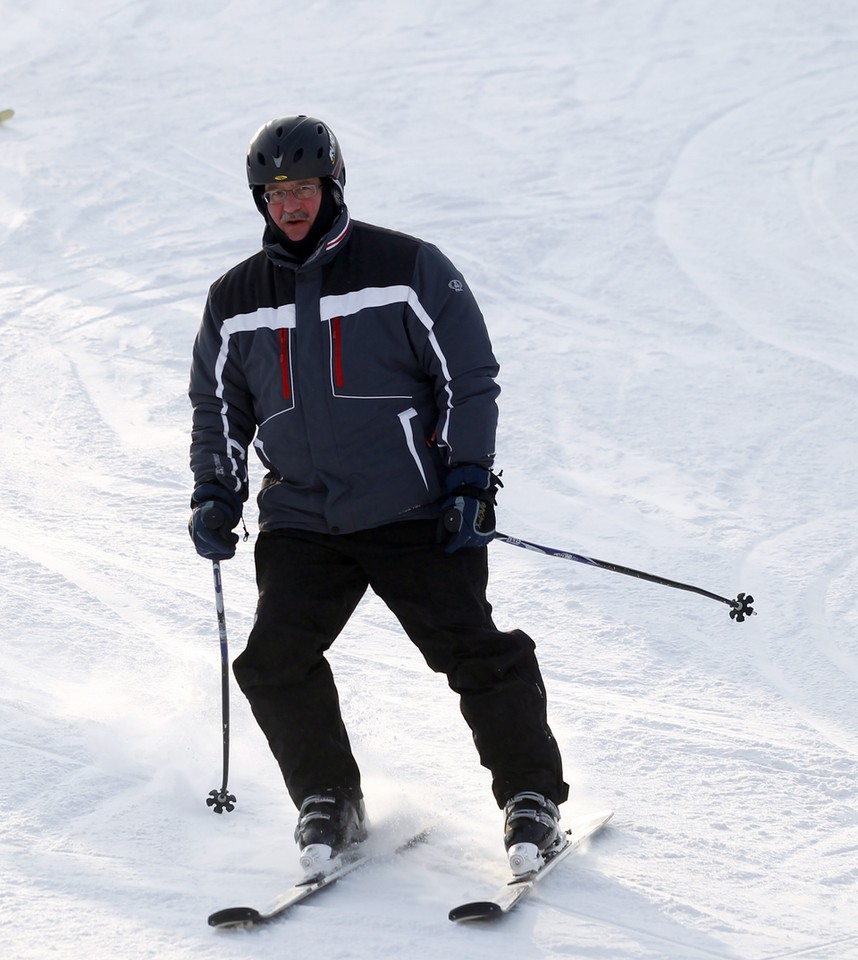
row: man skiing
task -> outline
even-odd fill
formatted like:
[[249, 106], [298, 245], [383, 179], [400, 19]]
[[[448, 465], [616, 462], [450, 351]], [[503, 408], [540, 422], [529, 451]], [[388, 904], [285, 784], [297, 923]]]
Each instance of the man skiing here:
[[487, 546], [495, 533], [494, 506], [499, 480], [493, 473], [498, 368], [481, 313], [462, 275], [434, 245], [350, 218], [344, 199], [345, 169], [338, 141], [324, 122], [306, 115], [274, 119], [260, 128], [249, 145], [246, 177], [264, 222], [263, 248], [212, 284], [194, 349], [189, 392], [193, 407], [191, 462], [195, 483], [189, 528], [198, 554], [219, 562], [234, 556], [239, 521], [248, 492], [247, 457], [251, 444], [267, 470], [258, 497], [260, 531], [255, 547], [258, 605], [246, 648], [234, 663], [235, 677], [269, 743], [299, 814], [295, 835], [304, 868], [314, 872], [368, 834], [359, 772], [341, 715], [335, 683], [325, 654], [369, 587], [387, 604], [432, 670], [446, 674], [505, 815], [505, 845], [519, 874], [536, 865], [562, 840], [557, 806], [568, 798], [558, 749], [547, 722], [544, 686], [531, 639], [520, 630], [499, 631], [486, 598]]

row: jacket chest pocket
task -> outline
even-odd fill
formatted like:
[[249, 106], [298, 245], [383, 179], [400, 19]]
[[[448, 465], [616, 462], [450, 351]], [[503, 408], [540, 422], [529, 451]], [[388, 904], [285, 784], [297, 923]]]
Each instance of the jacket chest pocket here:
[[330, 319], [331, 351], [331, 363], [333, 384], [336, 389], [340, 389], [344, 387], [342, 329], [342, 317], [337, 316]]
[[291, 355], [289, 347], [289, 330], [282, 327], [279, 331], [279, 358], [281, 379], [282, 393], [284, 399], [291, 399], [291, 376], [290, 369]]
[[330, 389], [333, 396], [344, 399], [412, 399], [415, 379], [402, 362], [403, 348], [390, 325], [382, 323], [368, 324], [365, 317], [337, 315], [324, 320], [328, 338]]

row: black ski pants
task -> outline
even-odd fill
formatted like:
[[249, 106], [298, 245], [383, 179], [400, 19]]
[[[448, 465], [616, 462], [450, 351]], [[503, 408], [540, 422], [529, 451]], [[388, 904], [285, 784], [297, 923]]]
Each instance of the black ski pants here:
[[547, 722], [545, 691], [532, 640], [520, 630], [500, 631], [494, 625], [486, 595], [488, 573], [486, 548], [465, 548], [448, 555], [437, 541], [435, 521], [415, 519], [342, 536], [288, 529], [259, 534], [256, 546], [258, 608], [246, 649], [234, 662], [234, 672], [279, 765], [291, 797], [298, 807], [306, 796], [333, 789], [360, 795], [360, 774], [341, 715], [338, 694], [325, 653], [342, 630], [369, 586], [387, 604], [432, 670], [446, 674], [450, 687], [459, 695], [461, 711], [472, 732], [481, 763], [491, 771], [493, 793], [499, 805], [521, 790], [536, 790], [559, 804], [567, 798], [559, 751]]

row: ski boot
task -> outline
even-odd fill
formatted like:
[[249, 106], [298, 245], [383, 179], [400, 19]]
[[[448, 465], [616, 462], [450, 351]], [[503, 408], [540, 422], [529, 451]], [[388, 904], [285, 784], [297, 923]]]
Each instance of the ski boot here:
[[556, 805], [541, 794], [533, 792], [521, 792], [514, 795], [505, 805], [505, 827], [504, 842], [513, 876], [518, 877], [539, 869], [551, 853], [563, 845], [563, 834], [559, 826], [560, 815]]
[[300, 850], [300, 863], [306, 874], [311, 875], [329, 870], [337, 857], [365, 840], [367, 836], [365, 807], [362, 799], [332, 791], [306, 797], [301, 806], [298, 823], [295, 830], [295, 840]]

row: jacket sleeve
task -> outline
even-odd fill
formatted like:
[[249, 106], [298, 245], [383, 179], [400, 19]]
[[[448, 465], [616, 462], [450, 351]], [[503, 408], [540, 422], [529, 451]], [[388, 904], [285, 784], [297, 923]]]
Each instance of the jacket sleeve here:
[[473, 295], [459, 272], [441, 252], [431, 244], [423, 244], [417, 257], [412, 285], [415, 297], [412, 307], [415, 318], [423, 328], [422, 364], [427, 373], [434, 382], [438, 417], [435, 435], [445, 464], [450, 467], [460, 464], [474, 464], [490, 468], [494, 460], [498, 412], [496, 399], [500, 391], [496, 378], [499, 371], [483, 316]]
[[193, 350], [189, 392], [193, 413], [190, 463], [196, 486], [205, 482], [218, 482], [244, 502], [248, 496], [247, 453], [256, 429], [252, 400], [244, 376], [235, 335], [230, 337], [228, 328], [218, 316], [213, 294], [216, 284], [210, 292]]

